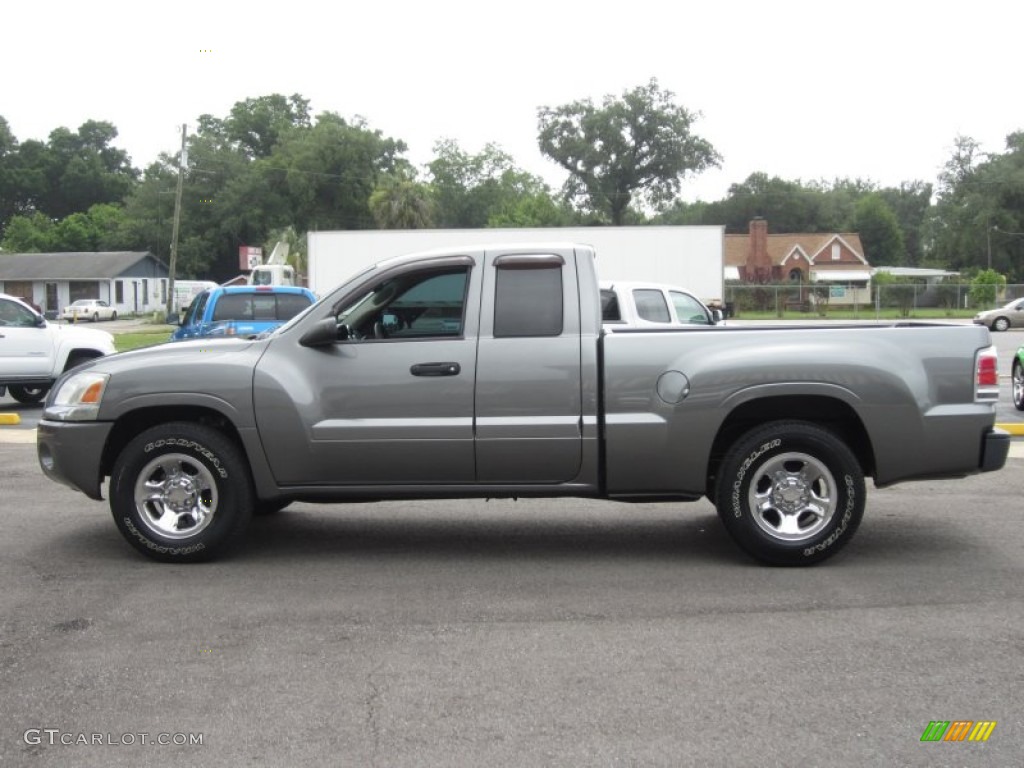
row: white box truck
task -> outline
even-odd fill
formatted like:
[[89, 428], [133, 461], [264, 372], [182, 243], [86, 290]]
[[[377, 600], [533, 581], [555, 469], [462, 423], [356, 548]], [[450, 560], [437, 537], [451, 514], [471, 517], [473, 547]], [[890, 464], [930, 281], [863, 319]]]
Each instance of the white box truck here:
[[430, 230], [370, 230], [310, 232], [308, 236], [308, 263], [309, 287], [320, 297], [356, 273], [382, 260], [419, 251], [481, 244], [527, 242], [578, 242], [595, 246], [598, 276], [604, 281], [625, 280], [634, 282], [665, 283], [683, 287], [706, 302], [723, 298], [724, 226], [631, 226], [627, 227], [602, 227]]

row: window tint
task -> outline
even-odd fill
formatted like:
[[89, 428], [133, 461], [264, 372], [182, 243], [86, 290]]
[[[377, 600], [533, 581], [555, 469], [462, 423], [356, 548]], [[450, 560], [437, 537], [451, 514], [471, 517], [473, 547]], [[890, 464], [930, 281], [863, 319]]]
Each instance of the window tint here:
[[273, 322], [277, 321], [277, 297], [272, 294], [257, 294], [252, 297], [252, 319], [261, 322]]
[[679, 323], [700, 324], [709, 324], [709, 318], [704, 308], [699, 301], [690, 295], [679, 292], [671, 291], [670, 296], [673, 303]]
[[252, 300], [253, 296], [246, 294], [223, 294], [217, 301], [213, 311], [212, 321], [241, 320], [253, 320]]
[[616, 293], [612, 290], [604, 289], [600, 291], [602, 314], [602, 322], [622, 322], [621, 313]]
[[290, 319], [310, 306], [311, 300], [303, 294], [253, 293], [255, 294], [226, 294], [221, 296], [214, 309], [212, 321], [247, 320], [262, 322], [282, 322]]
[[281, 294], [277, 296], [277, 320], [286, 321], [308, 308], [312, 303], [309, 297], [303, 294]]
[[465, 300], [469, 271], [464, 267], [401, 274], [386, 280], [339, 309], [338, 320], [349, 328], [353, 339], [427, 338], [460, 336], [463, 332]]
[[642, 319], [653, 322], [669, 323], [671, 319], [667, 303], [661, 291], [650, 289], [635, 289], [633, 294], [638, 316]]
[[561, 334], [563, 326], [563, 304], [562, 273], [560, 268], [510, 268], [496, 268], [496, 282], [494, 328], [494, 337], [556, 336]]

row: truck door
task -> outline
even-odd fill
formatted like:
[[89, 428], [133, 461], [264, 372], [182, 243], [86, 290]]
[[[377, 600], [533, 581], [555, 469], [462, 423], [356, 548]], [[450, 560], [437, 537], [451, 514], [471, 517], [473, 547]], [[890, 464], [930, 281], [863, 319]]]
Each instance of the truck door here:
[[582, 457], [581, 352], [580, 313], [574, 251], [554, 249], [549, 252], [494, 251], [486, 254], [475, 401], [477, 481], [483, 483], [557, 483], [572, 480], [580, 471]]
[[55, 335], [47, 330], [46, 326], [37, 325], [37, 316], [27, 308], [16, 302], [0, 298], [0, 370], [7, 374], [29, 376], [49, 376], [54, 366], [54, 345]]
[[282, 484], [380, 485], [472, 483], [475, 475], [473, 437], [473, 391], [476, 368], [476, 315], [479, 305], [479, 281], [472, 257], [458, 256], [386, 271], [332, 310], [342, 338], [329, 345], [307, 347], [282, 339], [272, 344], [258, 366], [254, 389], [256, 420], [275, 478]]

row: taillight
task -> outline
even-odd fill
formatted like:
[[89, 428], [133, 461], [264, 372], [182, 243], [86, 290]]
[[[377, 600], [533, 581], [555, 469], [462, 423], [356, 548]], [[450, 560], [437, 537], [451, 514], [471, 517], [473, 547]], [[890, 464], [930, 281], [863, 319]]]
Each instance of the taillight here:
[[997, 401], [999, 396], [998, 369], [998, 355], [995, 347], [991, 346], [981, 350], [977, 353], [975, 369], [976, 373], [976, 401]]

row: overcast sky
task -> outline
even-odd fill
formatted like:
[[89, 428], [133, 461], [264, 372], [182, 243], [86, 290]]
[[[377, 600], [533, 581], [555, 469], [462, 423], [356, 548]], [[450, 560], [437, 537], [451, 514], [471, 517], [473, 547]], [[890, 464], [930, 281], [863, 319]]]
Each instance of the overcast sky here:
[[1024, 128], [1024, 109], [1020, 82], [1024, 3], [901, 0], [849, 2], [715, 0], [711, 2], [524, 0], [501, 4], [478, 0], [392, 0], [388, 2], [228, 2], [183, 0], [159, 5], [147, 2], [39, 0], [2, 4], [4, 73], [0, 78], [0, 112], [19, 141], [45, 138], [57, 126], [75, 129], [88, 118], [113, 122], [120, 134], [116, 142], [140, 168], [178, 147], [181, 122], [194, 131], [198, 115], [226, 116], [234, 102], [273, 93], [300, 94], [311, 101], [311, 110], [365, 117], [370, 127], [408, 143], [407, 157], [419, 167], [431, 158], [434, 141], [449, 137], [474, 154], [493, 141], [514, 157], [519, 166], [559, 185], [564, 174], [537, 151], [537, 108], [621, 93], [655, 78], [681, 105], [702, 115], [693, 128], [724, 156], [722, 167], [686, 181], [683, 199], [715, 200], [755, 170], [792, 180], [861, 178], [892, 186], [911, 179], [934, 182], [958, 135], [972, 136], [986, 151], [1001, 152], [1006, 134]]

